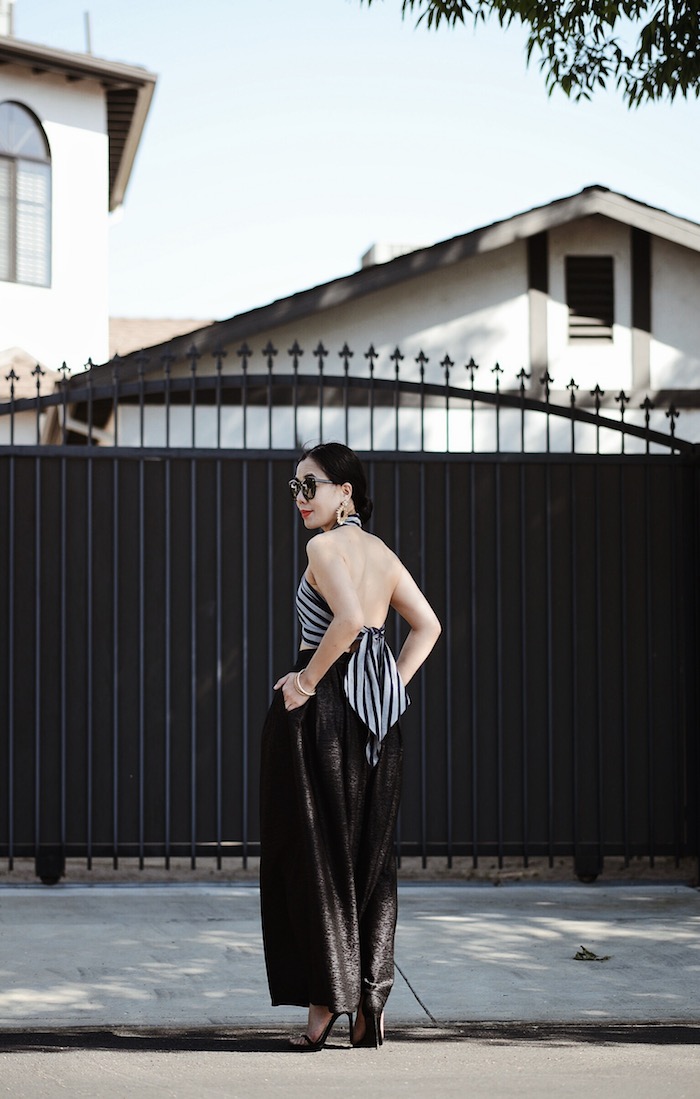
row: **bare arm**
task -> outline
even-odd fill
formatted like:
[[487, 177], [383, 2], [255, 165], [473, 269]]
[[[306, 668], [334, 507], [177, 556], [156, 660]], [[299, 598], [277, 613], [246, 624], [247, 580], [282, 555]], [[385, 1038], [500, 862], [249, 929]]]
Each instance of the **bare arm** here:
[[407, 570], [403, 566], [391, 599], [391, 605], [409, 624], [410, 630], [397, 659], [397, 667], [403, 682], [406, 686], [427, 658], [436, 643], [441, 632], [441, 625], [431, 606]]

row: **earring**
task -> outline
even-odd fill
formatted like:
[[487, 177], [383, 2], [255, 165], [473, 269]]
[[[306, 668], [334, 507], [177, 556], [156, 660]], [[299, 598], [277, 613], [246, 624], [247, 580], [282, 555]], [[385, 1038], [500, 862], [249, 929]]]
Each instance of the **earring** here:
[[338, 507], [336, 511], [336, 517], [337, 525], [342, 526], [345, 522], [347, 518], [348, 514], [348, 503], [344, 500]]

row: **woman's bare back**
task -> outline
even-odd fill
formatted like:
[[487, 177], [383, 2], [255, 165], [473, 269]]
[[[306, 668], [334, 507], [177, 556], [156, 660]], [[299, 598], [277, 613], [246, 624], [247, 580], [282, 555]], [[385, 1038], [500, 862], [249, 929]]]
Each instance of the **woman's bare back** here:
[[[386, 621], [393, 595], [404, 568], [395, 554], [377, 537], [353, 525], [336, 529], [315, 537], [333, 540], [331, 544], [324, 546], [324, 550], [332, 551], [345, 566], [362, 611], [363, 625], [381, 627]], [[329, 603], [331, 602], [322, 585], [318, 583], [310, 563], [306, 574], [309, 581]]]

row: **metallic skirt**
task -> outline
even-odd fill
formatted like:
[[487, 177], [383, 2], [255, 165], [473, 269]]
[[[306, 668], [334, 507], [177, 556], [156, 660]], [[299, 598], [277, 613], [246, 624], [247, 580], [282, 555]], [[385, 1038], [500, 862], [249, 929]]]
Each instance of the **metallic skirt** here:
[[[261, 764], [261, 907], [267, 974], [273, 1005], [325, 1005], [335, 1012], [354, 1011], [362, 995], [366, 1010], [379, 1015], [393, 985], [393, 953], [397, 906], [394, 834], [400, 795], [402, 750], [399, 726], [395, 724], [384, 739], [378, 764], [372, 768], [365, 755], [368, 731], [348, 703], [342, 683], [350, 656], [344, 654], [317, 685], [316, 695], [295, 711], [286, 712], [281, 692], [276, 693], [263, 730]], [[304, 668], [313, 654], [313, 650], [301, 651], [296, 669]]]

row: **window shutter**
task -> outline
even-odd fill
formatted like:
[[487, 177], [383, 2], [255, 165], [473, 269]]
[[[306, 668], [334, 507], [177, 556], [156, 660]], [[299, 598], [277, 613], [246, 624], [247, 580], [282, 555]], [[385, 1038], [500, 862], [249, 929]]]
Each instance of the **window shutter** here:
[[11, 183], [12, 163], [0, 156], [0, 279], [8, 281], [12, 278], [12, 260], [13, 256], [12, 233], [12, 206]]
[[19, 161], [17, 176], [17, 281], [46, 287], [49, 283], [49, 170], [47, 165]]
[[580, 340], [601, 339], [611, 341], [613, 337], [614, 311], [614, 265], [612, 256], [596, 255], [566, 256], [566, 296], [569, 312], [568, 334], [570, 340]]

